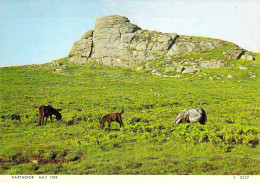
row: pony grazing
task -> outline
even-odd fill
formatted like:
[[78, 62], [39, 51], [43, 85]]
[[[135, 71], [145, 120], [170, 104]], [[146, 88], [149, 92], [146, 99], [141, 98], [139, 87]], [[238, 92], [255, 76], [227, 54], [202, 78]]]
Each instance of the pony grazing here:
[[206, 124], [207, 118], [206, 110], [200, 107], [195, 107], [197, 108], [189, 109], [185, 109], [180, 113], [178, 115], [176, 119], [175, 118], [175, 123], [177, 124], [183, 122], [183, 123], [187, 123], [192, 122], [190, 123], [198, 122], [203, 125]]
[[[50, 115], [50, 119], [52, 123], [52, 115], [55, 115], [57, 120], [61, 120], [62, 117], [60, 113], [58, 112], [62, 110], [60, 109], [55, 109], [50, 105], [46, 106], [42, 105], [38, 107], [38, 123], [39, 127], [41, 125], [46, 125], [47, 120]], [[46, 118], [45, 122], [44, 119], [44, 118]]]
[[100, 128], [103, 129], [105, 121], [106, 122], [108, 122], [108, 131], [110, 131], [111, 123], [113, 121], [117, 121], [120, 125], [120, 129], [122, 125], [124, 128], [124, 123], [123, 125], [121, 114], [125, 113], [124, 112], [124, 109], [121, 109], [123, 110], [119, 113], [111, 113], [106, 115], [101, 118], [100, 123]]

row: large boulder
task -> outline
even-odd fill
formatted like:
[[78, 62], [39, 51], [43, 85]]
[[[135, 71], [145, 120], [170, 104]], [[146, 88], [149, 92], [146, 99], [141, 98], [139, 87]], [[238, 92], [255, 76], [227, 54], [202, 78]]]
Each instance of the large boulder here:
[[[171, 57], [175, 55], [180, 55], [197, 52], [203, 53], [203, 52], [207, 53], [207, 50], [213, 50], [224, 46], [232, 47], [232, 48], [223, 52], [223, 60], [214, 60], [214, 58], [209, 60], [203, 60], [198, 63], [202, 68], [218, 68], [225, 67], [230, 59], [239, 59], [244, 54], [245, 50], [232, 43], [226, 41], [215, 39], [204, 38], [192, 36], [177, 35], [176, 33], [164, 33], [156, 31], [143, 30], [136, 25], [131, 23], [127, 17], [116, 15], [110, 15], [96, 19], [95, 28], [86, 32], [81, 38], [80, 40], [75, 42], [68, 56], [70, 61], [71, 62], [80, 64], [84, 64], [89, 61], [96, 61], [101, 64], [106, 65], [115, 65], [128, 67], [137, 65], [144, 61], [148, 62], [161, 57]], [[189, 73], [193, 72], [190, 68], [185, 71]]]

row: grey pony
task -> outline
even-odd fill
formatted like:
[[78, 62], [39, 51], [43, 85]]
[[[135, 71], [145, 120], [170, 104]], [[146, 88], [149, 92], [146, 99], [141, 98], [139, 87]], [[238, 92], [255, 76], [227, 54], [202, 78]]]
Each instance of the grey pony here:
[[183, 123], [187, 123], [192, 122], [190, 123], [198, 122], [203, 125], [205, 125], [207, 120], [207, 115], [206, 110], [200, 107], [195, 107], [197, 108], [189, 109], [185, 109], [180, 113], [178, 114], [177, 118], [176, 118], [174, 123], [178, 124], [182, 122]]

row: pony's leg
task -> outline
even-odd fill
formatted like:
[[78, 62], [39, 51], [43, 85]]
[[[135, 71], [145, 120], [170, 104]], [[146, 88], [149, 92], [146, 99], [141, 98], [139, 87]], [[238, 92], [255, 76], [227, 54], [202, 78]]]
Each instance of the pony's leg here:
[[118, 121], [119, 125], [120, 123], [120, 129], [123, 125], [124, 128], [124, 125], [122, 121]]
[[52, 115], [50, 115], [50, 120], [52, 124]]
[[100, 129], [103, 129], [104, 127], [104, 122], [102, 120], [100, 123]]
[[120, 124], [120, 128], [123, 126], [124, 128], [124, 124], [123, 124], [121, 114], [118, 114], [117, 118], [117, 122]]
[[41, 121], [42, 117], [40, 116], [38, 116], [38, 126], [41, 126]]
[[46, 116], [45, 124], [46, 126], [47, 122], [48, 116], [47, 118]]
[[108, 132], [110, 132], [111, 122], [112, 121], [108, 121]]

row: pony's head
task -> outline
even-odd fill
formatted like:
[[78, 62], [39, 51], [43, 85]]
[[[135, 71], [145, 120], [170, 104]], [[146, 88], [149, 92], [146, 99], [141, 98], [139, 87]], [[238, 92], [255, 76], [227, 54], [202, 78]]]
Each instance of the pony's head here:
[[57, 121], [61, 120], [62, 117], [60, 113], [57, 113], [56, 118]]
[[56, 119], [57, 121], [61, 120], [62, 117], [60, 113], [58, 112], [62, 110], [63, 109], [58, 109], [57, 108], [56, 112], [55, 116], [56, 114]]

